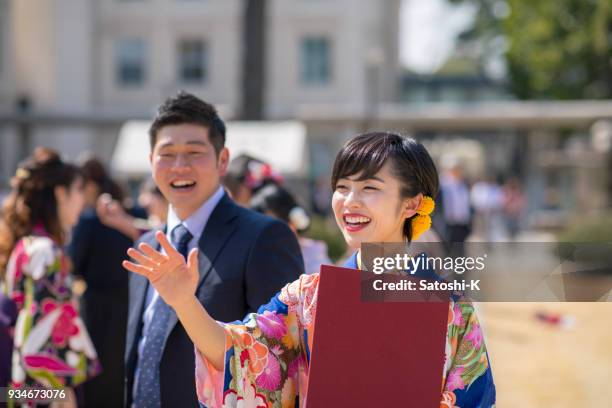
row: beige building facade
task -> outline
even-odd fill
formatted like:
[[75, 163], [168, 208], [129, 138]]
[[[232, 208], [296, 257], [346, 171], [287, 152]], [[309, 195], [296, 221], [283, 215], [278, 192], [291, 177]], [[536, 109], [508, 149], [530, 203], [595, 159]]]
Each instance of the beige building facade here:
[[[181, 89], [187, 90], [217, 105], [224, 118], [236, 118], [241, 108], [243, 70], [250, 68], [243, 64], [243, 23], [246, 1], [236, 0], [0, 0], [0, 185], [5, 185], [20, 155], [39, 145], [52, 146], [71, 158], [88, 149], [108, 160], [119, 128], [125, 120], [151, 117], [155, 108], [163, 99]], [[313, 108], [330, 106], [336, 111], [355, 116], [364, 115], [372, 105], [393, 100], [398, 69], [398, 32], [400, 0], [270, 0], [266, 3], [264, 117], [273, 120], [294, 119]], [[20, 114], [26, 104], [27, 116]]]
[[[242, 32], [245, 1], [239, 0], [38, 0], [1, 0], [2, 16], [10, 24], [2, 24], [6, 73], [3, 68], [0, 95], [5, 112], [18, 95], [27, 95], [36, 111], [48, 113], [132, 113], [136, 115], [148, 114], [163, 98], [179, 89], [189, 90], [222, 107], [228, 115], [235, 116], [241, 104], [241, 87], [243, 50]], [[333, 104], [353, 113], [359, 112], [369, 103], [365, 99], [391, 100], [398, 66], [397, 51], [399, 0], [270, 0], [266, 5], [266, 65], [265, 112], [268, 119], [294, 118], [303, 104]], [[380, 78], [378, 89], [368, 91], [368, 76], [373, 67]]]

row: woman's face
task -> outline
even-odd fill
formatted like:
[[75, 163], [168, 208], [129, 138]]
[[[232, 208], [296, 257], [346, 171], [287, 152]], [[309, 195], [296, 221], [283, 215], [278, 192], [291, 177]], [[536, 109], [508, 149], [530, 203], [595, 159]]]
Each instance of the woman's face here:
[[55, 192], [58, 208], [58, 213], [60, 224], [65, 231], [69, 231], [77, 223], [85, 202], [84, 186], [82, 178], [77, 177], [68, 188], [62, 186], [56, 187]]
[[400, 195], [401, 184], [399, 179], [392, 175], [390, 163], [387, 162], [376, 175], [369, 179], [358, 181], [360, 174], [356, 174], [338, 180], [332, 199], [332, 206], [337, 224], [341, 230], [348, 245], [354, 250], [359, 249], [363, 242], [404, 242], [403, 227], [405, 219], [414, 215], [420, 202], [420, 194], [414, 198], [402, 199]]

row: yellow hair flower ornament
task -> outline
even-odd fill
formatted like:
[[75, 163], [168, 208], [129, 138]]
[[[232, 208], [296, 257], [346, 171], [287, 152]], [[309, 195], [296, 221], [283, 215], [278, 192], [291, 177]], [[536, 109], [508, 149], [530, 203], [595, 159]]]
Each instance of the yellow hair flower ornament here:
[[411, 219], [412, 235], [411, 240], [416, 240], [419, 236], [430, 228], [432, 224], [432, 221], [430, 215], [435, 208], [435, 202], [430, 196], [424, 196], [417, 210], [417, 214]]
[[416, 212], [420, 215], [429, 215], [434, 211], [435, 207], [435, 203], [433, 199], [431, 197], [427, 196], [423, 196], [423, 197], [419, 206]]
[[416, 240], [419, 236], [430, 228], [432, 223], [430, 215], [417, 215], [412, 218], [411, 224], [412, 228], [412, 240]]

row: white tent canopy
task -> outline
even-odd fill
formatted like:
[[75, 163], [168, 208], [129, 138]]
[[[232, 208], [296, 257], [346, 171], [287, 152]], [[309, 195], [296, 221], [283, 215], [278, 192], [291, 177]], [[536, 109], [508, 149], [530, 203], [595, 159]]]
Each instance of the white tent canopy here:
[[[273, 121], [249, 122], [236, 121], [227, 123], [226, 145], [230, 152], [230, 159], [242, 154], [248, 154], [269, 163], [277, 171], [287, 176], [303, 176], [307, 174], [307, 152], [306, 129], [303, 123], [296, 121], [271, 122]], [[120, 176], [131, 177], [142, 177], [150, 174], [150, 166], [148, 158], [150, 150], [148, 132], [150, 125], [150, 121], [128, 121], [121, 127], [119, 137], [114, 150], [111, 161], [111, 167], [114, 173]]]

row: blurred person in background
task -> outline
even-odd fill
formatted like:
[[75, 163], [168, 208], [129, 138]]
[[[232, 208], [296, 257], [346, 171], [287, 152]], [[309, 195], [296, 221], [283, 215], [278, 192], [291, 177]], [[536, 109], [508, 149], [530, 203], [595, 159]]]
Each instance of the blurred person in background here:
[[332, 264], [327, 251], [327, 246], [325, 242], [308, 238], [300, 235], [300, 233], [306, 230], [310, 224], [310, 218], [304, 209], [299, 205], [291, 194], [284, 188], [276, 184], [268, 184], [252, 196], [251, 203], [251, 209], [279, 219], [287, 223], [298, 238], [304, 261], [306, 274], [318, 273], [322, 264]]
[[125, 271], [121, 266], [125, 251], [133, 245], [133, 238], [101, 222], [96, 210], [100, 198], [104, 193], [113, 198], [119, 205], [125, 200], [123, 190], [109, 175], [103, 163], [94, 156], [82, 161], [81, 169], [84, 176], [85, 208], [73, 233], [73, 238], [68, 251], [74, 263], [75, 273], [83, 278], [87, 285], [82, 300], [82, 308], [85, 324], [91, 335], [104, 370], [98, 377], [84, 386], [84, 398], [87, 407], [100, 407], [121, 406], [123, 402], [124, 373], [122, 357], [125, 349], [125, 338], [127, 319], [128, 295], [128, 278]]
[[113, 228], [132, 238], [135, 241], [143, 234], [150, 230], [163, 227], [167, 220], [168, 202], [155, 184], [151, 179], [144, 182], [141, 186], [138, 198], [138, 205], [146, 211], [147, 219], [131, 215], [121, 204], [119, 201], [115, 200], [108, 194], [103, 194], [98, 200], [96, 207], [96, 211], [101, 222], [110, 228]]
[[139, 206], [145, 209], [148, 215], [148, 229], [157, 228], [166, 223], [168, 210], [168, 203], [163, 195], [152, 179], [148, 179], [142, 184], [138, 200]]
[[96, 207], [96, 211], [101, 222], [109, 228], [113, 228], [136, 241], [142, 234], [155, 228], [159, 228], [165, 224], [168, 216], [168, 202], [153, 180], [147, 180], [142, 184], [138, 198], [138, 204], [147, 214], [142, 214], [137, 210], [127, 211], [121, 203], [108, 194], [102, 194], [98, 200]]
[[472, 205], [475, 211], [475, 230], [477, 235], [486, 242], [492, 242], [499, 241], [503, 236], [503, 229], [501, 217], [502, 203], [503, 198], [501, 186], [491, 176], [485, 176], [472, 185], [470, 195]]
[[506, 225], [506, 228], [510, 239], [515, 239], [520, 229], [520, 220], [524, 213], [526, 202], [526, 198], [520, 182], [516, 177], [512, 177], [506, 182], [502, 188], [502, 207]]
[[11, 182], [12, 191], [3, 205], [3, 215], [0, 221], [0, 270], [3, 274], [4, 292], [15, 304], [19, 312], [15, 328], [11, 380], [11, 387], [45, 387], [49, 388], [68, 387], [72, 404], [77, 403], [71, 388], [97, 375], [101, 369], [97, 355], [87, 330], [80, 317], [77, 304], [72, 291], [73, 278], [69, 259], [63, 249], [72, 228], [77, 222], [84, 203], [84, 180], [79, 169], [75, 166], [64, 163], [54, 151], [38, 147], [32, 155], [20, 164]]
[[223, 183], [234, 201], [243, 207], [248, 208], [250, 204], [252, 196], [260, 189], [270, 184], [282, 184], [282, 177], [276, 172], [272, 168], [269, 164], [248, 155], [244, 154], [233, 159], [228, 166], [226, 174], [223, 179]]
[[472, 215], [472, 211], [470, 203], [470, 191], [463, 174], [463, 170], [460, 163], [457, 158], [451, 157], [447, 157], [442, 161], [442, 166], [445, 170], [440, 178], [440, 198], [442, 202], [443, 213], [443, 217], [445, 224], [445, 237], [446, 241], [452, 244], [465, 242], [471, 231]]

